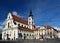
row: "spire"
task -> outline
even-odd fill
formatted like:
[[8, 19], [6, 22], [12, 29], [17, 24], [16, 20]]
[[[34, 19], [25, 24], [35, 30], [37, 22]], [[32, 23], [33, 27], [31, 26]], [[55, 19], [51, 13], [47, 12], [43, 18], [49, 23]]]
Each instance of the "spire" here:
[[30, 9], [30, 15], [28, 16], [33, 16], [32, 13], [32, 9]]

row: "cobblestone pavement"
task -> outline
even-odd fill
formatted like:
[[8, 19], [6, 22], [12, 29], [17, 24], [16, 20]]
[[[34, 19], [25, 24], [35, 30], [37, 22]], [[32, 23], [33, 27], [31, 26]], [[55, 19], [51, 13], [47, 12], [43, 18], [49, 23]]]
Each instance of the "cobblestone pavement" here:
[[51, 40], [46, 40], [42, 41], [38, 40], [13, 40], [15, 41], [8, 40], [4, 41], [0, 40], [0, 43], [60, 43], [60, 39], [49, 39]]

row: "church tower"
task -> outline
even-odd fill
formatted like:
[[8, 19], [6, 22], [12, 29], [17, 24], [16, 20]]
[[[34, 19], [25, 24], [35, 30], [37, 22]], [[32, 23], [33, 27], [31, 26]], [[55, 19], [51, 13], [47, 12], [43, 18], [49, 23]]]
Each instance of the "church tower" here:
[[30, 13], [28, 19], [28, 23], [29, 29], [32, 29], [33, 27], [33, 20], [32, 9], [30, 9]]

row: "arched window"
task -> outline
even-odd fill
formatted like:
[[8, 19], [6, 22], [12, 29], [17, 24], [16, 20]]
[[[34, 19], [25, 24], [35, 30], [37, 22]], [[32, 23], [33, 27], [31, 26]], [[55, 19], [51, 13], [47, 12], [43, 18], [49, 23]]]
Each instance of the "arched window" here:
[[20, 24], [17, 25], [20, 26]]
[[30, 35], [31, 37], [31, 34]]
[[10, 23], [8, 23], [8, 28], [11, 28]]
[[9, 27], [9, 22], [8, 24], [8, 29]]
[[28, 34], [27, 35], [28, 37]]
[[15, 30], [14, 32], [14, 38], [15, 36]]
[[26, 35], [25, 33], [24, 36]]
[[22, 26], [23, 28], [23, 25]]
[[14, 32], [14, 41], [15, 39], [15, 30]]
[[22, 37], [22, 33], [18, 33], [19, 37], [23, 38]]

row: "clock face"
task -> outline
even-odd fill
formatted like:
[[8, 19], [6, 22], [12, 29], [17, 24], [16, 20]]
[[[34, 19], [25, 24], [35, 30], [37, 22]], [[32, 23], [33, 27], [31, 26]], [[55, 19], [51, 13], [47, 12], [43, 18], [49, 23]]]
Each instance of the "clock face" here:
[[31, 18], [28, 19], [31, 20]]
[[31, 23], [30, 21], [29, 24]]

